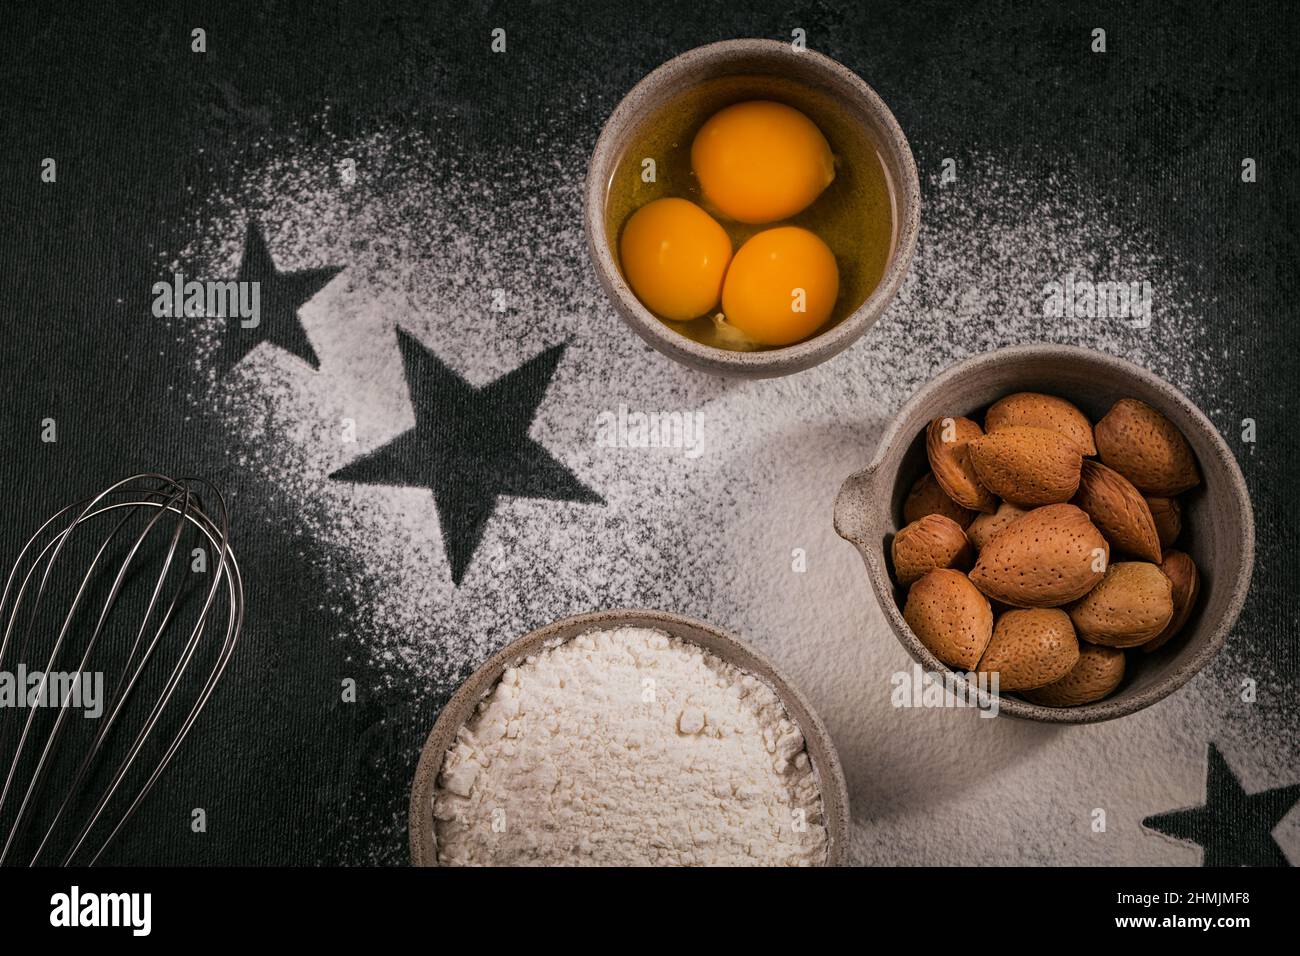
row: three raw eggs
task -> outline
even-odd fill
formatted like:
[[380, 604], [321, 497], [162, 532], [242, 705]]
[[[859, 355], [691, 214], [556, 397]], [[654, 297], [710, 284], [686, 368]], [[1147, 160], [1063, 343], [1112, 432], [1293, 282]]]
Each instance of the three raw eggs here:
[[733, 253], [731, 238], [715, 216], [751, 226], [777, 223], [801, 213], [820, 196], [835, 178], [834, 156], [824, 135], [808, 117], [793, 107], [775, 101], [752, 100], [725, 107], [703, 123], [691, 145], [691, 168], [699, 186], [702, 205], [683, 198], [659, 198], [639, 208], [626, 221], [619, 244], [621, 267], [634, 293], [647, 308], [664, 319], [687, 322], [720, 307], [724, 321], [746, 339], [763, 346], [786, 346], [811, 336], [829, 320], [839, 292], [839, 274], [834, 254], [822, 239], [809, 230], [793, 225], [774, 226], [753, 234]]

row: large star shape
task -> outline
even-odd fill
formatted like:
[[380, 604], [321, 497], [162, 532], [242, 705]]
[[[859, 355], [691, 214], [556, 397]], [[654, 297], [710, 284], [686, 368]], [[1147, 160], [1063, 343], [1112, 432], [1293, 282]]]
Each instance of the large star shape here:
[[1288, 861], [1271, 832], [1300, 798], [1300, 785], [1292, 785], [1247, 795], [1215, 746], [1209, 744], [1205, 804], [1200, 807], [1168, 812], [1147, 817], [1143, 822], [1144, 826], [1173, 837], [1198, 843], [1204, 848], [1203, 866], [1289, 866]]
[[343, 269], [335, 266], [283, 273], [277, 271], [260, 228], [254, 220], [249, 219], [237, 281], [260, 283], [259, 320], [257, 326], [245, 328], [238, 317], [229, 317], [227, 328], [223, 330], [214, 360], [220, 374], [224, 374], [262, 342], [268, 342], [298, 356], [314, 369], [319, 369], [319, 360], [299, 321], [297, 312]]
[[473, 386], [400, 328], [396, 331], [416, 420], [415, 426], [376, 450], [330, 474], [333, 479], [360, 483], [432, 488], [444, 545], [454, 584], [460, 585], [500, 495], [603, 504], [603, 498], [588, 488], [527, 433], [566, 346], [557, 345], [537, 355], [519, 367], [480, 389]]

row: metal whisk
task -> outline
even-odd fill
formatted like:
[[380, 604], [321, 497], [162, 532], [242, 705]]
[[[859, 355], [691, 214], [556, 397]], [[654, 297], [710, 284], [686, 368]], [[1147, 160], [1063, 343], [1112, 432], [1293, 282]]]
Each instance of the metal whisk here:
[[141, 473], [57, 512], [25, 543], [9, 574], [0, 601], [0, 770], [0, 864], [95, 863], [152, 791], [207, 704], [235, 649], [244, 616], [244, 594], [239, 568], [229, 544], [228, 512], [222, 495], [206, 481]]

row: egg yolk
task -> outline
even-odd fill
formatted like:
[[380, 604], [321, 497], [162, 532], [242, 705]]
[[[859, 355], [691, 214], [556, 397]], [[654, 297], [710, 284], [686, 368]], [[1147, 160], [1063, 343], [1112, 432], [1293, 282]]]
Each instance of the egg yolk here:
[[691, 148], [691, 164], [707, 202], [727, 217], [748, 224], [768, 223], [795, 215], [811, 204], [834, 179], [834, 161], [828, 142], [815, 124], [801, 112], [785, 104], [769, 101], [750, 101], [728, 106], [710, 118], [697, 133]]
[[623, 272], [631, 288], [646, 307], [663, 318], [680, 321], [696, 318], [714, 309], [719, 300], [724, 278], [732, 253], [731, 241], [722, 226], [700, 207], [685, 199], [663, 198], [649, 203], [635, 212], [627, 221], [620, 242], [620, 255]]
[[737, 252], [727, 273], [722, 295], [722, 307], [727, 322], [758, 343], [775, 346], [788, 345], [808, 337], [829, 320], [839, 292], [838, 270], [834, 255], [826, 244], [813, 233], [803, 228], [788, 226], [762, 231], [745, 242]]

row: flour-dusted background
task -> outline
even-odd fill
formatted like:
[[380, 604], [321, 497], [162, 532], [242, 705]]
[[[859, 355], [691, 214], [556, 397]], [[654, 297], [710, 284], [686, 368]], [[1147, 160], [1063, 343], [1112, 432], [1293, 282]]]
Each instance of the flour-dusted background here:
[[[1143, 817], [1204, 802], [1207, 745], [1214, 741], [1248, 793], [1300, 782], [1293, 425], [1300, 371], [1294, 353], [1296, 230], [1295, 10], [1260, 3], [1219, 15], [1190, 9], [1027, 9], [1024, 4], [774, 5], [765, 13], [679, 2], [627, 9], [584, 3], [431, 5], [372, 2], [321, 7], [251, 4], [141, 6], [31, 18], [5, 29], [0, 67], [5, 228], [0, 244], [2, 340], [0, 550], [7, 564], [38, 521], [70, 499], [138, 469], [205, 473], [231, 495], [250, 605], [245, 638], [226, 680], [164, 785], [114, 854], [116, 862], [403, 863], [406, 801], [418, 749], [441, 705], [473, 666], [510, 638], [570, 612], [636, 604], [695, 614], [741, 635], [781, 663], [826, 719], [846, 766], [855, 811], [854, 856], [860, 863], [1199, 863], [1201, 851], [1141, 828]], [[1260, 548], [1250, 601], [1223, 655], [1178, 695], [1138, 715], [1098, 727], [1052, 728], [958, 712], [892, 710], [888, 676], [910, 664], [875, 605], [853, 549], [832, 532], [829, 508], [841, 478], [869, 461], [882, 427], [919, 384], [973, 352], [1034, 340], [1076, 342], [1133, 359], [1171, 380], [1200, 404], [1236, 450], [1254, 496]], [[606, 114], [640, 76], [696, 44], [736, 36], [787, 37], [794, 28], [876, 86], [909, 136], [923, 177], [923, 230], [911, 277], [890, 312], [855, 348], [817, 369], [780, 381], [730, 384], [685, 370], [644, 347], [615, 318], [588, 268], [579, 220], [585, 160]], [[399, 327], [478, 387], [558, 343], [569, 343], [529, 433], [606, 503], [502, 499], [459, 587], [452, 586], [430, 491], [335, 482], [328, 475], [407, 430], [416, 421], [396, 341]], [[343, 268], [298, 314], [321, 367], [265, 344], [219, 377], [210, 323], [153, 318], [151, 285], [178, 270], [197, 278], [234, 278], [251, 216], [279, 269]], [[1043, 287], [1068, 275], [1152, 283], [1152, 327], [1136, 331], [1120, 319], [1044, 319]], [[600, 447], [596, 416], [619, 409], [702, 413], [703, 455]], [[1289, 860], [1300, 861], [1300, 810], [1274, 831]], [[190, 832], [191, 808], [207, 809], [208, 833]], [[1092, 28], [1107, 30], [1107, 53], [1089, 52]], [[491, 54], [489, 32], [506, 28], [507, 52]], [[58, 421], [58, 442], [39, 441], [43, 418]], [[207, 53], [190, 52], [192, 28], [206, 29]], [[57, 160], [57, 183], [39, 181], [43, 158]], [[1244, 157], [1257, 160], [1258, 182], [1240, 182]], [[1244, 678], [1259, 683], [1256, 703], [1239, 700]], [[1091, 832], [1093, 809], [1107, 810], [1107, 833]], [[344, 679], [358, 681], [359, 702], [341, 701]], [[1257, 421], [1257, 442], [1241, 442], [1243, 418]], [[956, 182], [940, 183], [944, 158], [956, 160]], [[791, 571], [792, 549], [806, 550], [807, 572]], [[341, 441], [344, 418], [356, 422], [356, 443]]]

